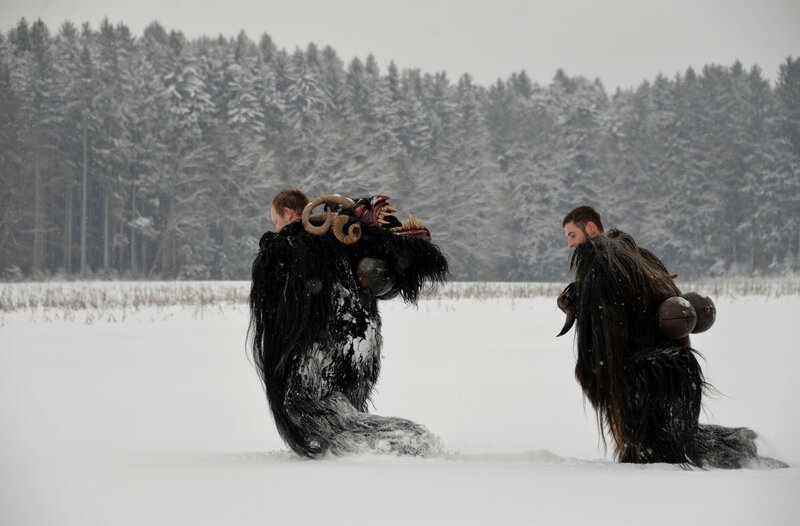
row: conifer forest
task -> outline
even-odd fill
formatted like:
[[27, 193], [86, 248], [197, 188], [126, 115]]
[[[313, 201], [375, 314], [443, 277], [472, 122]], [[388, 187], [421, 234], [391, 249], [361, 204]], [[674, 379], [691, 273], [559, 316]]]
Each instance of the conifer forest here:
[[402, 220], [410, 212], [429, 226], [434, 240], [449, 257], [454, 279], [503, 281], [565, 280], [570, 258], [560, 221], [576, 205], [591, 204], [602, 214], [605, 228], [619, 227], [661, 257], [671, 272], [688, 277], [796, 274], [800, 268], [800, 58], [786, 57], [772, 82], [758, 67], [735, 62], [643, 80], [637, 88], [609, 93], [600, 81], [556, 70], [547, 86], [536, 83], [522, 70], [485, 87], [466, 74], [452, 79], [443, 73], [379, 66], [375, 57], [344, 58], [330, 47], [285, 50], [266, 33], [253, 41], [247, 34], [189, 39], [154, 22], [136, 36], [123, 24], [77, 25], [68, 22], [57, 28], [23, 19], [0, 34], [0, 280], [96, 278], [155, 279], [247, 279], [260, 234], [271, 228], [268, 203], [279, 190], [297, 186], [312, 198], [323, 193], [391, 196]]

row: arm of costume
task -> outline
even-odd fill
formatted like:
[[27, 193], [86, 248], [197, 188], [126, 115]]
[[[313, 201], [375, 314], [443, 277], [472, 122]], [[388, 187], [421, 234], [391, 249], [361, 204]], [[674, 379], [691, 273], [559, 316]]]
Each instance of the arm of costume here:
[[[321, 279], [325, 274], [325, 267], [332, 264], [331, 257], [321, 256], [319, 244], [326, 240], [306, 235], [280, 235], [269, 232], [263, 235], [259, 243], [259, 252], [253, 263], [250, 305], [254, 316], [252, 328], [256, 337], [254, 344], [264, 348], [263, 352], [268, 359], [276, 358], [286, 352], [297, 347], [307, 341], [312, 341], [325, 329], [312, 321], [316, 319], [326, 319], [330, 305], [329, 300], [331, 283]], [[271, 363], [278, 368], [283, 363]]]
[[250, 298], [252, 353], [269, 401], [279, 432], [289, 444], [305, 444], [307, 438], [298, 432], [297, 427], [280, 425], [288, 420], [284, 400], [293, 362], [327, 331], [332, 308], [330, 299], [335, 280], [328, 278], [342, 261], [336, 255], [339, 250], [337, 242], [327, 237], [310, 236], [293, 225], [288, 225], [282, 234], [265, 233], [260, 240], [258, 253], [252, 267], [252, 285]]
[[627, 334], [633, 329], [631, 311], [637, 307], [631, 304], [631, 298], [637, 297], [629, 290], [641, 280], [614, 255], [606, 238], [601, 237], [579, 245], [573, 253], [571, 267], [576, 279], [574, 290], [576, 312], [578, 361], [576, 367], [576, 376], [593, 406], [607, 408], [608, 414], [598, 413], [616, 436], [618, 430], [613, 429], [615, 422], [621, 422], [621, 408], [617, 404], [625, 390], [623, 370], [628, 347]]

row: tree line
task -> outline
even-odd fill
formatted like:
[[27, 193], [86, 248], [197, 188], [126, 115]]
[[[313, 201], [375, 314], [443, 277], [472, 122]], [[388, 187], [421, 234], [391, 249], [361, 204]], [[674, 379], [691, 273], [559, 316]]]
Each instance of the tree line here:
[[575, 205], [593, 204], [608, 224], [627, 231], [681, 276], [794, 273], [800, 266], [800, 61], [788, 56], [773, 87], [757, 67], [710, 65], [609, 95], [601, 82], [557, 71], [549, 85], [534, 84], [523, 70], [487, 87], [475, 84], [467, 73], [454, 82], [444, 74], [397, 68], [393, 62], [382, 72], [373, 56], [344, 62], [331, 47], [283, 50], [265, 33], [256, 44], [246, 36], [189, 39], [154, 22], [137, 37], [124, 25], [103, 21], [98, 28], [66, 22], [53, 34], [43, 22], [21, 20], [0, 39], [0, 277], [7, 279], [59, 277], [246, 279], [260, 233], [271, 227], [267, 208], [272, 196], [284, 187], [299, 187], [308, 194], [389, 195], [398, 208], [424, 220], [451, 261], [455, 277], [468, 280], [564, 280], [569, 259], [560, 219]]

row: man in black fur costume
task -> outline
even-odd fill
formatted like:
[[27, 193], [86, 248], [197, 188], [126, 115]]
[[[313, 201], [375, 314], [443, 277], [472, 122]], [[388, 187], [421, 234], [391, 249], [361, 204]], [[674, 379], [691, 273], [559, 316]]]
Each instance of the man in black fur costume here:
[[[376, 301], [400, 295], [406, 302], [415, 303], [423, 285], [444, 282], [448, 271], [447, 260], [431, 241], [429, 229], [412, 217], [405, 225], [393, 215], [396, 210], [383, 195], [354, 200], [331, 194], [318, 197], [300, 209], [295, 198], [293, 208], [282, 201], [270, 210], [280, 232], [263, 234], [253, 266], [250, 299], [252, 350], [278, 431], [288, 446], [301, 456], [318, 457], [329, 451], [335, 454], [374, 452], [427, 456], [439, 453], [442, 447], [437, 437], [420, 425], [404, 419], [370, 415], [366, 409], [380, 370], [381, 350], [381, 322]], [[322, 213], [312, 214], [318, 206], [324, 206]]]
[[638, 246], [630, 235], [614, 229], [605, 234], [599, 215], [590, 207], [582, 205], [571, 212], [562, 220], [569, 246], [574, 249], [570, 266], [575, 279], [558, 298], [558, 305], [568, 316], [560, 337], [576, 324], [577, 354], [576, 377], [597, 415], [601, 433], [607, 432], [613, 440], [615, 455], [621, 462], [644, 463], [662, 462], [701, 467], [732, 468], [748, 467], [760, 461], [768, 465], [781, 465], [777, 460], [758, 458], [754, 432], [747, 427], [732, 428], [698, 423], [703, 392], [709, 388], [697, 359], [697, 351], [690, 346], [688, 331], [668, 337], [659, 327], [657, 312], [666, 299], [680, 297], [681, 293], [661, 261], [649, 251]]

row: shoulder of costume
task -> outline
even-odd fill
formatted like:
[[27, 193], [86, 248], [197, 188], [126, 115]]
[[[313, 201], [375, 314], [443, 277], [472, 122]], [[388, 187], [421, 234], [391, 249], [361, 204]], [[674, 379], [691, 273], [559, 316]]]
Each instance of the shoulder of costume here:
[[259, 244], [262, 249], [266, 248], [270, 245], [283, 241], [284, 242], [293, 237], [306, 234], [305, 230], [303, 228], [301, 223], [298, 221], [287, 224], [280, 232], [267, 231], [263, 234], [260, 240]]
[[629, 234], [625, 232], [615, 228], [607, 231], [605, 237], [610, 239], [630, 241], [635, 243], [633, 237]]
[[259, 243], [259, 248], [263, 250], [267, 249], [278, 237], [277, 233], [270, 231], [266, 231], [261, 237]]
[[607, 237], [627, 243], [633, 248], [637, 249], [640, 254], [661, 268], [665, 272], [669, 273], [662, 261], [651, 251], [645, 248], [638, 246], [632, 236], [622, 231], [616, 229], [608, 230]]
[[301, 221], [297, 220], [289, 223], [283, 228], [279, 234], [284, 237], [289, 237], [306, 234], [308, 233], [305, 230]]
[[259, 243], [259, 247], [261, 251], [273, 251], [279, 247], [292, 244], [292, 240], [297, 237], [298, 234], [305, 234], [301, 224], [298, 231], [296, 223], [290, 223], [283, 228], [280, 232], [267, 231], [261, 237]]

